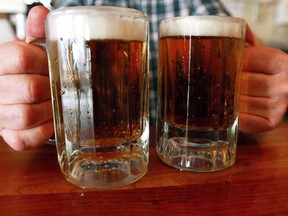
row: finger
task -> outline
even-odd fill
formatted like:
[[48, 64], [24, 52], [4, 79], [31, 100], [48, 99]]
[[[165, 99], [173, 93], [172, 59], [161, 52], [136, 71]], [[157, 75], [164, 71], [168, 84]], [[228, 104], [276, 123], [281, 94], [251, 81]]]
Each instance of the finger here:
[[46, 17], [49, 12], [50, 11], [46, 8], [42, 6], [35, 6], [37, 7], [33, 7], [29, 12], [26, 23], [26, 42], [28, 43], [38, 38], [44, 38], [45, 36], [45, 28], [44, 24], [46, 19]]
[[267, 98], [253, 97], [245, 96], [241, 95], [240, 102], [240, 115], [247, 114], [245, 115], [253, 116], [258, 118], [265, 119], [270, 122], [266, 122], [267, 128], [273, 129], [271, 128], [273, 128], [281, 122], [286, 112], [287, 106], [286, 108], [286, 103], [282, 103], [283, 99], [282, 97]]
[[252, 114], [246, 113], [240, 113], [239, 118], [239, 130], [245, 133], [250, 133], [248, 134], [255, 133], [256, 133], [268, 131], [274, 129], [276, 126], [267, 118], [260, 116], [250, 115]]
[[288, 88], [288, 86], [286, 82], [282, 82], [286, 79], [284, 73], [281, 73], [274, 75], [259, 73], [252, 72], [242, 71], [241, 82], [241, 94], [243, 95], [259, 97], [272, 97], [276, 96], [281, 95], [287, 90], [284, 89]]
[[286, 68], [284, 68], [288, 63], [288, 59], [287, 54], [277, 49], [261, 46], [258, 46], [254, 47], [249, 47], [244, 49], [243, 70], [246, 71], [256, 72], [268, 74], [275, 74], [286, 70]]
[[278, 100], [278, 98], [258, 97], [253, 97], [242, 95], [241, 94], [240, 101], [240, 111], [242, 112], [249, 113], [261, 116], [269, 116], [273, 115], [278, 108], [281, 104], [281, 100]]
[[248, 24], [246, 24], [246, 34], [245, 39], [246, 43], [250, 44], [248, 45], [251, 46], [255, 46], [255, 39], [253, 34]]
[[0, 127], [3, 128], [11, 129], [16, 130], [20, 130], [32, 128], [42, 124], [47, 121], [51, 119], [52, 119], [52, 108], [51, 101], [49, 100], [38, 104], [28, 104], [6, 105], [0, 105]]
[[51, 98], [50, 91], [50, 85], [48, 77], [35, 74], [23, 75], [21, 74], [16, 76], [12, 75], [0, 76], [0, 95], [9, 95], [9, 97], [0, 97], [0, 104], [5, 105], [11, 104], [30, 103], [37, 103], [42, 102], [47, 100]]
[[3, 138], [5, 142], [15, 150], [20, 151], [26, 150], [37, 147], [45, 143], [52, 135], [54, 131], [53, 126], [53, 122], [54, 121], [50, 120], [34, 128], [24, 130], [20, 130], [2, 129], [0, 132], [0, 134]]
[[44, 75], [48, 76], [48, 67], [47, 56], [44, 50], [40, 49], [39, 47], [21, 42], [10, 42], [1, 45], [0, 56], [0, 75], [12, 74], [29, 73], [35, 73]]

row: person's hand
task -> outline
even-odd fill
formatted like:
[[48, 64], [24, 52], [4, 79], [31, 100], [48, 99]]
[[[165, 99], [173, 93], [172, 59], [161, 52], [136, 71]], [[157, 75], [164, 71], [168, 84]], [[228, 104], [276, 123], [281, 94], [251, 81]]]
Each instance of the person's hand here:
[[[280, 50], [263, 46], [255, 45], [252, 41], [252, 46], [245, 48], [244, 53], [243, 67], [241, 85], [240, 107], [239, 124], [240, 131], [247, 133], [256, 133], [271, 130], [277, 127], [281, 122], [287, 110], [288, 104], [288, 55]], [[251, 39], [251, 35], [247, 38]]]
[[0, 109], [0, 134], [6, 143], [16, 150], [24, 150], [36, 147], [44, 143], [50, 138], [53, 132], [52, 110], [49, 79], [48, 74], [48, 65], [46, 52], [37, 46], [29, 44], [28, 43], [37, 38], [41, 38], [45, 37], [44, 22], [49, 11], [43, 7], [35, 7], [30, 12], [26, 24], [26, 43], [17, 41], [5, 43], [0, 45]]

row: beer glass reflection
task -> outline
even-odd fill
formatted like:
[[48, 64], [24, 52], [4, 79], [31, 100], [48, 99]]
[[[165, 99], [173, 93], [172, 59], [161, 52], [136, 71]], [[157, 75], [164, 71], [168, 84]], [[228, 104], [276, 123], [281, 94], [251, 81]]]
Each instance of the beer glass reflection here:
[[244, 44], [245, 22], [241, 19], [229, 17], [205, 16], [174, 18], [167, 19], [161, 22], [159, 32], [159, 48], [158, 99], [157, 142], [157, 152], [159, 156], [165, 163], [178, 169], [202, 172], [208, 172], [222, 170], [234, 164], [235, 158], [237, 138], [239, 103], [240, 74], [242, 63], [242, 56]]
[[116, 7], [92, 7], [77, 7], [55, 10], [48, 15], [46, 26], [47, 49], [49, 60], [53, 105], [56, 144], [60, 168], [68, 180], [82, 188], [113, 188], [130, 184], [143, 176], [147, 172], [148, 158], [149, 125], [148, 118], [148, 73], [147, 64], [148, 54], [147, 44], [148, 30], [148, 18], [145, 13], [132, 9]]

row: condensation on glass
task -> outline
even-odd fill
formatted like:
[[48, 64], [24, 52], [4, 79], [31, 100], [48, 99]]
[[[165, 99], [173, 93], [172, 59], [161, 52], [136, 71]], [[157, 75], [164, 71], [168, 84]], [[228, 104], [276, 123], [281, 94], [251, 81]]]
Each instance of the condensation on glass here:
[[74, 7], [55, 10], [49, 14], [46, 23], [46, 33], [49, 62], [56, 143], [58, 158], [61, 170], [69, 181], [82, 188], [108, 189], [128, 185], [143, 177], [147, 171], [149, 142], [148, 98], [148, 18], [146, 14], [137, 10], [119, 7], [107, 7], [87, 6], [85, 7]]
[[164, 20], [160, 23], [159, 36], [159, 62], [158, 85], [158, 109], [157, 132], [157, 153], [164, 163], [182, 170], [186, 170], [198, 172], [209, 172], [221, 170], [229, 167], [234, 164], [235, 160], [237, 138], [240, 85], [240, 74], [242, 66], [242, 57], [244, 44], [245, 22], [241, 19], [229, 17], [209, 16], [191, 16], [189, 17], [175, 17]]

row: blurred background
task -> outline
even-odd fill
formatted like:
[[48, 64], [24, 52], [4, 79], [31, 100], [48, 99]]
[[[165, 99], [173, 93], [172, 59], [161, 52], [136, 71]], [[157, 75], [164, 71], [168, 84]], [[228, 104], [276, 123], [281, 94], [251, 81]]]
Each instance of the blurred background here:
[[240, 17], [244, 18], [250, 26], [252, 30], [257, 37], [264, 44], [273, 47], [279, 48], [287, 52], [288, 52], [288, 0], [222, 0], [225, 6], [226, 6], [233, 16]]
[[[222, 0], [223, 4], [226, 6], [233, 16], [244, 18], [247, 21], [254, 33], [263, 44], [273, 47], [279, 48], [287, 52], [288, 52], [288, 0]], [[24, 40], [25, 36], [25, 20], [28, 12], [33, 6], [41, 4], [51, 9], [58, 0], [0, 0], [0, 43], [12, 40]]]
[[52, 9], [52, 7], [55, 2], [55, 0], [0, 0], [0, 43], [1, 43], [13, 40], [24, 40], [25, 38], [25, 21], [28, 13], [31, 8], [37, 5], [43, 5], [50, 9]]

